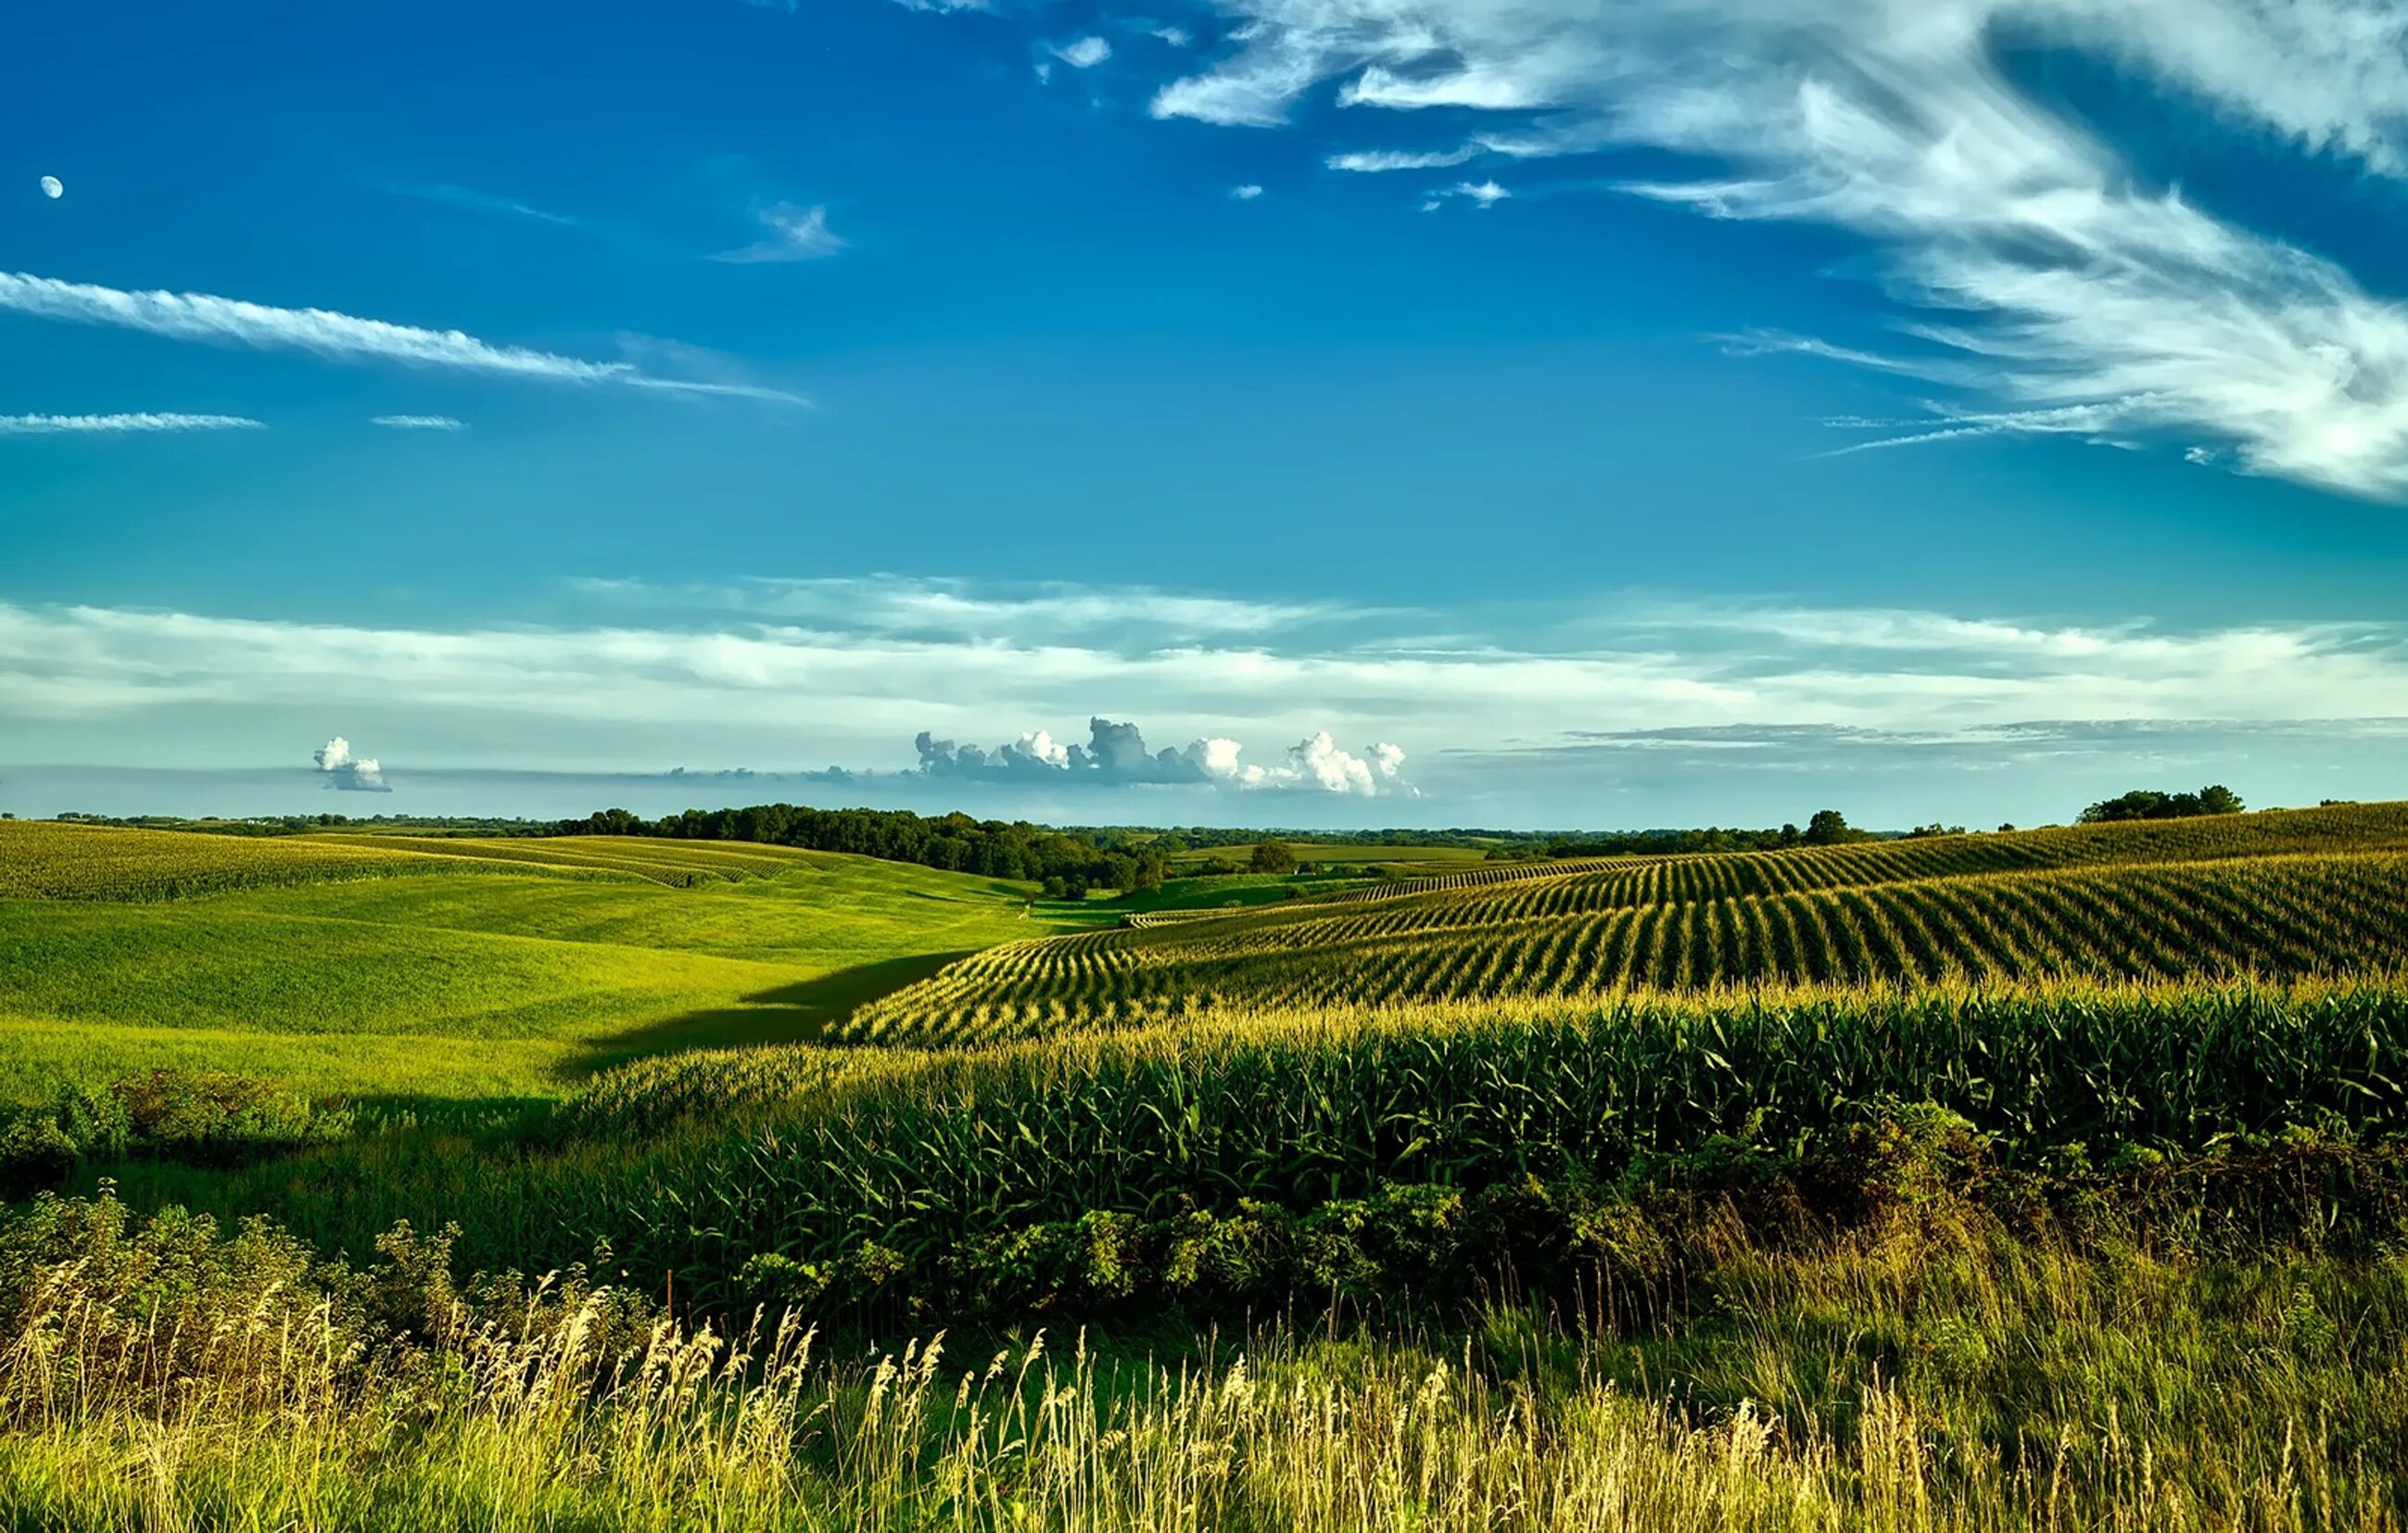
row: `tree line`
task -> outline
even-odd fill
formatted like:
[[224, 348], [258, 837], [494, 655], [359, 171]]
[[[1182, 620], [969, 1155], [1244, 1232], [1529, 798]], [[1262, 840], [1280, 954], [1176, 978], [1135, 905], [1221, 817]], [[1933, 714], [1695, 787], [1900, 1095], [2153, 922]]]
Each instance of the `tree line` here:
[[1151, 846], [1109, 851], [1082, 836], [1023, 821], [980, 820], [959, 811], [928, 818], [908, 810], [825, 809], [777, 803], [711, 810], [693, 809], [650, 821], [623, 809], [603, 809], [584, 818], [559, 822], [555, 833], [568, 835], [651, 836], [673, 838], [758, 842], [812, 851], [844, 852], [1000, 879], [1038, 882], [1054, 897], [1082, 897], [1091, 887], [1138, 892], [1159, 888], [1169, 871], [1164, 851]]
[[1880, 838], [1877, 833], [1852, 827], [1839, 809], [1816, 810], [1803, 830], [1794, 823], [1763, 829], [1713, 826], [1681, 829], [1654, 829], [1622, 832], [1558, 834], [1522, 844], [1492, 849], [1488, 855], [1493, 860], [1784, 850], [1802, 846], [1836, 845]]
[[2194, 793], [2169, 793], [2154, 790], [2138, 790], [2087, 806], [2078, 817], [2081, 824], [2096, 824], [2141, 820], [2174, 819], [2243, 812], [2244, 805], [2239, 795], [2222, 784], [2210, 784]]

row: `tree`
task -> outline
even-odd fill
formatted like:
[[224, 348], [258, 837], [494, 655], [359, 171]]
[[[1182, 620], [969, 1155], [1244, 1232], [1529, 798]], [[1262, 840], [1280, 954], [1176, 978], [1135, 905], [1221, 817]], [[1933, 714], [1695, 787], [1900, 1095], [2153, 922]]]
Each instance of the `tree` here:
[[1257, 843], [1251, 853], [1250, 867], [1254, 872], [1283, 875], [1294, 872], [1297, 866], [1297, 859], [1292, 848], [1285, 841], [1271, 839]]
[[2194, 793], [2169, 794], [2158, 790], [2137, 790], [2090, 805], [2078, 816], [2080, 823], [2092, 824], [2183, 818], [2242, 812], [2243, 800], [2229, 788], [2215, 783]]
[[1851, 839], [1855, 835], [1841, 811], [1826, 809], [1814, 812], [1802, 838], [1805, 845], [1833, 845]]
[[1168, 875], [1169, 867], [1168, 860], [1162, 852], [1149, 848], [1138, 856], [1134, 889], [1139, 892], [1152, 892], [1161, 890]]

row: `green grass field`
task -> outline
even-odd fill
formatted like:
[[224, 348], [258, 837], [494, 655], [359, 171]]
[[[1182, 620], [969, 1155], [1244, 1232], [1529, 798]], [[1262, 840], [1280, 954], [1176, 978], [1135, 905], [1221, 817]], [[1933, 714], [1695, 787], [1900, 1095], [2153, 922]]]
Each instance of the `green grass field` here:
[[601, 1063], [664, 1049], [809, 1039], [862, 1002], [930, 972], [944, 961], [995, 943], [1110, 918], [1031, 902], [1021, 885], [853, 857], [750, 846], [577, 838], [489, 841], [346, 836], [244, 839], [179, 833], [12, 824], [0, 826], [0, 878], [12, 895], [0, 909], [0, 1100], [40, 1100], [61, 1082], [107, 1079], [158, 1064], [228, 1064], [327, 1095], [459, 1096], [556, 1095]]

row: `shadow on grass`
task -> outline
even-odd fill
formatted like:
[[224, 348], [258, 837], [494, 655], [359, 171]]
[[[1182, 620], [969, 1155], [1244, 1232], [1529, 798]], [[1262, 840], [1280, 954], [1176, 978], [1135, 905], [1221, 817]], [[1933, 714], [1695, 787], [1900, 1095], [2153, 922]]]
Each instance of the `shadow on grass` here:
[[927, 977], [975, 950], [906, 956], [861, 966], [746, 996], [742, 1005], [695, 1011], [598, 1040], [564, 1070], [572, 1076], [587, 1075], [634, 1058], [682, 1050], [817, 1041], [858, 1007]]

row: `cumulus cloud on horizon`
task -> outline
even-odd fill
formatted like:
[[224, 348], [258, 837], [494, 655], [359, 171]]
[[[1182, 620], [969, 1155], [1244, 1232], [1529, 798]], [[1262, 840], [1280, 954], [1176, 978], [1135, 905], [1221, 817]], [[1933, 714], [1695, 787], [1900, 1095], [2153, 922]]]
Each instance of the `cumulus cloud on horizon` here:
[[1058, 742], [1047, 730], [1029, 731], [991, 750], [920, 733], [915, 741], [921, 775], [936, 778], [1013, 781], [1105, 787], [1151, 784], [1200, 786], [1241, 790], [1292, 790], [1357, 795], [1418, 795], [1402, 772], [1406, 753], [1397, 745], [1381, 741], [1360, 756], [1340, 748], [1327, 731], [1319, 731], [1287, 749], [1280, 760], [1269, 765], [1243, 762], [1241, 743], [1226, 738], [1201, 738], [1182, 747], [1150, 751], [1137, 724], [1095, 717], [1090, 720], [1087, 744]]
[[336, 790], [383, 793], [393, 791], [382, 776], [380, 761], [355, 756], [348, 740], [337, 735], [312, 754], [322, 777], [324, 788]]

